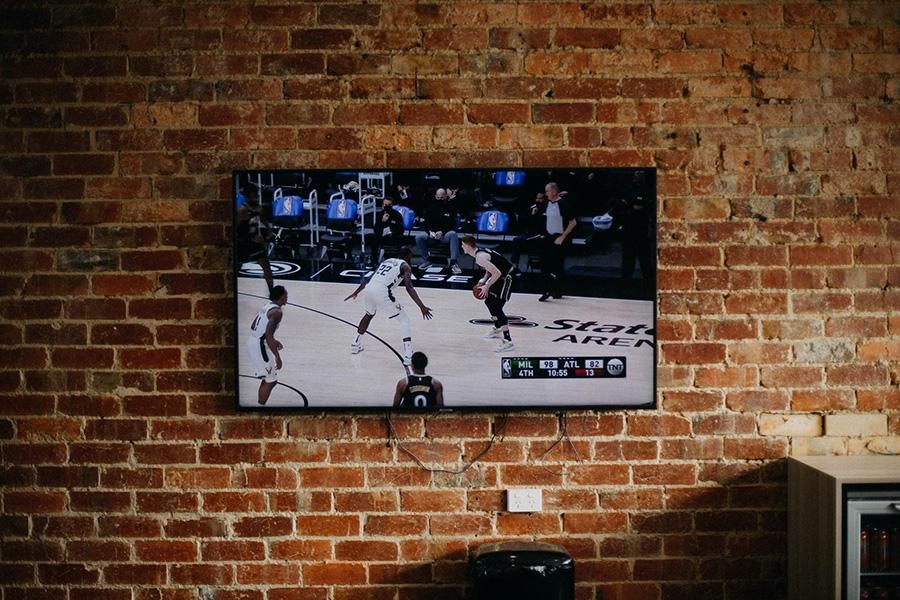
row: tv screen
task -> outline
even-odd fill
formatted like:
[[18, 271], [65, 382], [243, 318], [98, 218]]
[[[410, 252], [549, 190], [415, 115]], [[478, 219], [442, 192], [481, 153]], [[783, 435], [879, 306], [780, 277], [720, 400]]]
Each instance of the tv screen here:
[[474, 409], [653, 408], [656, 404], [656, 174], [653, 168], [473, 168], [469, 169], [422, 169], [246, 170], [233, 172], [236, 375], [237, 402], [240, 409], [276, 410], [363, 409], [436, 410]]

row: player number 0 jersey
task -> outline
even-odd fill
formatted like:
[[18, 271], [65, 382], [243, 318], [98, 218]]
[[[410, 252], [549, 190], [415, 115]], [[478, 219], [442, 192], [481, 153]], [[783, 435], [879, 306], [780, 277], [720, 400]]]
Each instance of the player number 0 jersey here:
[[261, 338], [265, 336], [268, 323], [268, 312], [274, 308], [279, 308], [279, 305], [273, 302], [269, 302], [260, 309], [251, 326], [251, 335], [257, 338]]

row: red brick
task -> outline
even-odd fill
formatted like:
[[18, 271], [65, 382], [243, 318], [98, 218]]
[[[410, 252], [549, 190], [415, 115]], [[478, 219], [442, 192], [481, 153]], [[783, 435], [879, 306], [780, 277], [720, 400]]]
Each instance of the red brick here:
[[230, 540], [224, 540], [222, 541], [201, 541], [201, 553], [204, 561], [250, 561], [263, 560], [265, 557], [265, 547], [263, 543], [258, 541]]
[[[348, 563], [331, 563], [304, 565], [303, 570], [303, 579], [305, 583], [316, 585], [346, 585], [361, 584], [366, 582], [366, 569], [363, 563]], [[379, 560], [378, 558], [366, 556], [367, 560]]]
[[301, 579], [300, 572], [300, 566], [295, 564], [274, 564], [242, 565], [239, 564], [236, 570], [237, 582], [241, 584], [299, 584]]
[[264, 27], [269, 26], [307, 26], [313, 24], [315, 17], [315, 6], [272, 5], [270, 6], [252, 6], [249, 10], [249, 21], [253, 23]]
[[[165, 530], [167, 537], [172, 538], [184, 537], [191, 538], [201, 538], [224, 537], [225, 533], [225, 523], [221, 519], [209, 517], [201, 517], [201, 518], [182, 520], [168, 520], [165, 526]], [[205, 553], [205, 547], [201, 541], [201, 548], [203, 548], [203, 560], [209, 559]], [[249, 560], [249, 556], [245, 559]]]
[[140, 464], [161, 464], [196, 463], [196, 448], [189, 444], [142, 444], [134, 447], [135, 460]]
[[490, 535], [492, 531], [492, 523], [487, 517], [475, 515], [456, 515], [436, 515], [431, 517], [430, 522], [430, 534], [438, 536], [443, 536], [464, 537], [471, 536]]
[[663, 344], [662, 349], [667, 361], [679, 364], [694, 364], [717, 363], [724, 362], [726, 353], [726, 347], [724, 344], [712, 343], [679, 343], [672, 342]]
[[101, 484], [105, 487], [109, 487], [120, 488], [124, 487], [143, 488], [161, 488], [163, 481], [163, 473], [162, 469], [156, 468], [138, 468], [134, 469], [120, 468], [105, 468], [101, 478]]
[[96, 467], [66, 466], [68, 467], [54, 466], [42, 466], [37, 468], [37, 484], [42, 487], [97, 487], [99, 484], [99, 472]]
[[408, 125], [427, 125], [450, 124], [459, 124], [463, 123], [463, 113], [461, 105], [424, 104], [417, 104], [413, 105], [401, 105], [398, 120], [401, 124]]
[[158, 519], [146, 517], [126, 516], [119, 516], [111, 517], [103, 516], [98, 518], [99, 532], [101, 536], [108, 537], [149, 538], [160, 537], [162, 530]]
[[626, 465], [610, 464], [603, 465], [589, 465], [572, 467], [567, 474], [567, 482], [573, 485], [623, 485], [629, 482], [629, 471]]
[[60, 464], [65, 462], [66, 445], [61, 444], [39, 443], [33, 442], [22, 444], [17, 444], [6, 442], [4, 449], [4, 457], [6, 465], [13, 464], [24, 464], [29, 465], [45, 463], [52, 464]]
[[51, 363], [54, 367], [65, 368], [108, 368], [112, 367], [113, 361], [113, 351], [109, 349], [95, 348], [97, 349], [85, 348], [78, 349], [72, 348], [60, 348], [52, 351], [51, 358]]
[[53, 156], [53, 175], [108, 175], [113, 172], [115, 165], [115, 160], [114, 156], [107, 154], [58, 154]]
[[42, 564], [38, 566], [38, 577], [41, 582], [45, 584], [94, 584], [99, 581], [100, 573], [95, 567], [88, 567], [87, 565], [75, 563], [61, 563], [59, 564]]
[[726, 309], [729, 313], [746, 314], [783, 314], [787, 313], [788, 307], [788, 299], [787, 294], [745, 293], [740, 294], [736, 293], [729, 296], [726, 300]]
[[568, 512], [563, 515], [563, 530], [569, 534], [593, 534], [619, 532], [626, 531], [628, 524], [628, 518], [625, 513], [615, 512], [596, 512], [586, 513]]
[[375, 536], [420, 536], [425, 533], [427, 525], [427, 520], [426, 516], [410, 515], [370, 515], [367, 519], [365, 525], [365, 531], [368, 535]]
[[556, 28], [553, 38], [554, 45], [558, 47], [568, 47], [602, 49], [611, 49], [616, 47], [620, 41], [620, 31], [616, 29], [576, 28]]
[[[161, 395], [135, 396], [126, 396], [123, 400], [123, 412], [127, 415], [156, 416], [185, 416], [187, 412], [186, 397], [179, 395]], [[150, 435], [155, 435], [155, 432]]]
[[627, 78], [622, 80], [622, 95], [626, 97], [639, 98], [675, 98], [684, 96], [685, 82], [679, 79], [667, 78]]
[[696, 569], [693, 562], [686, 559], [637, 559], [634, 565], [634, 578], [638, 580], [647, 580], [658, 581], [695, 579]]
[[131, 552], [130, 546], [124, 542], [118, 541], [80, 540], [68, 541], [66, 545], [69, 560], [78, 561], [101, 562], [124, 562], [130, 560]]
[[105, 513], [126, 512], [133, 510], [130, 494], [126, 492], [73, 492], [70, 492], [70, 502], [72, 510], [80, 512], [101, 512]]
[[401, 491], [400, 498], [400, 506], [402, 511], [408, 513], [427, 512], [460, 512], [464, 510], [466, 502], [464, 493], [455, 491], [410, 491]]
[[121, 268], [130, 271], [159, 271], [180, 269], [184, 267], [184, 257], [180, 251], [170, 250], [156, 250], [152, 251], [130, 251], [121, 253]]
[[92, 325], [91, 332], [91, 343], [96, 344], [139, 345], [150, 345], [153, 341], [153, 335], [149, 328], [143, 325], [131, 324], [103, 325]]
[[232, 443], [230, 444], [211, 445], [207, 444], [200, 447], [200, 459], [202, 463], [219, 464], [226, 464], [230, 465], [247, 462], [252, 463], [258, 462], [261, 458], [261, 445], [257, 443]]
[[795, 265], [849, 265], [852, 261], [852, 248], [848, 246], [820, 246], [795, 246], [791, 248], [790, 257], [791, 263]]
[[888, 385], [890, 378], [890, 373], [886, 366], [880, 365], [837, 365], [826, 367], [826, 379], [828, 385], [839, 386], [861, 386]]
[[330, 468], [305, 468], [300, 470], [300, 478], [301, 484], [305, 487], [361, 487], [363, 484], [363, 473], [361, 469], [354, 467], [332, 467]]
[[502, 535], [516, 535], [557, 534], [561, 533], [560, 515], [546, 513], [520, 514], [509, 513], [497, 515], [497, 532]]
[[476, 79], [455, 79], [451, 80], [437, 79], [430, 80], [422, 79], [416, 82], [417, 90], [417, 97], [430, 100], [441, 99], [448, 100], [462, 97], [465, 98], [478, 98], [482, 96], [482, 89], [483, 81]]
[[199, 502], [196, 493], [154, 492], [138, 492], [136, 495], [136, 506], [137, 510], [143, 513], [170, 513], [177, 512], [192, 513], [199, 510]]
[[488, 30], [488, 43], [491, 48], [510, 49], [545, 49], [549, 47], [550, 41], [550, 32], [546, 30], [534, 28], [524, 28], [499, 27]]
[[47, 366], [47, 351], [42, 348], [22, 348], [18, 349], [4, 348], [0, 350], [0, 363], [9, 368], [18, 368], [35, 369]]
[[5, 584], [31, 584], [35, 583], [35, 569], [34, 565], [24, 564], [11, 564], [6, 562], [0, 565], [0, 576]]
[[691, 429], [690, 421], [682, 417], [670, 415], [648, 416], [642, 416], [636, 415], [628, 417], [627, 422], [628, 433], [637, 436], [661, 436], [686, 435], [690, 433]]
[[65, 511], [66, 497], [65, 492], [21, 492], [7, 491], [3, 493], [4, 507], [4, 512], [7, 514], [26, 513], [24, 514], [41, 513], [57, 513]]
[[171, 579], [173, 583], [178, 584], [209, 585], [226, 585], [233, 583], [232, 567], [225, 565], [191, 564], [193, 565], [173, 565], [171, 568]]
[[190, 420], [174, 420], [170, 419], [151, 422], [151, 438], [165, 440], [197, 440], [212, 439], [215, 430], [215, 426], [213, 422], [194, 418]]
[[724, 454], [726, 458], [733, 459], [753, 460], [764, 459], [777, 459], [786, 457], [788, 448], [786, 440], [773, 439], [774, 440], [762, 439], [726, 439], [724, 442]]
[[158, 585], [165, 584], [167, 580], [166, 565], [162, 564], [125, 564], [121, 565], [108, 565], [103, 568], [105, 582], [112, 584], [135, 585]]
[[431, 28], [424, 30], [422, 45], [426, 50], [466, 50], [483, 49], [487, 47], [489, 32], [483, 28], [467, 27], [454, 27], [450, 28]]
[[166, 541], [139, 541], [135, 543], [135, 552], [138, 560], [148, 562], [191, 562], [196, 560], [198, 555], [196, 542], [188, 541], [164, 540]]
[[264, 537], [283, 536], [288, 535], [292, 532], [293, 526], [291, 519], [287, 517], [245, 517], [235, 522], [233, 526], [235, 533], [242, 537]]

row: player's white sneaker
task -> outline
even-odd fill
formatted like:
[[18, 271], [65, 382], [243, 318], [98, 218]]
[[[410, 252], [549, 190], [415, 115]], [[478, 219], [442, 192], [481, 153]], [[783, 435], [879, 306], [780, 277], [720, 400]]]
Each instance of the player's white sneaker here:
[[514, 343], [510, 340], [503, 340], [493, 351], [499, 353], [510, 350], [514, 348]]
[[498, 338], [502, 336], [502, 329], [494, 328], [482, 337], [487, 340]]
[[363, 349], [363, 345], [360, 343], [352, 343], [351, 346], [351, 352], [352, 354], [356, 354], [360, 353]]
[[402, 360], [402, 364], [405, 366], [411, 366], [411, 356], [407, 355], [405, 355]]
[[463, 272], [461, 268], [457, 263], [453, 263], [451, 266], [451, 271], [453, 275], [459, 275]]

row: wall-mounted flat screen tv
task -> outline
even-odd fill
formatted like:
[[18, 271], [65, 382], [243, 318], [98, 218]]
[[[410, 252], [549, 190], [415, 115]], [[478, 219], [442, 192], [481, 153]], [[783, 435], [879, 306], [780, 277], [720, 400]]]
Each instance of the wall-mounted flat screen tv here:
[[238, 408], [259, 410], [396, 409], [410, 410], [612, 408], [654, 408], [656, 404], [656, 170], [651, 168], [536, 168], [502, 167], [454, 169], [325, 169], [246, 170], [233, 172], [236, 380]]

